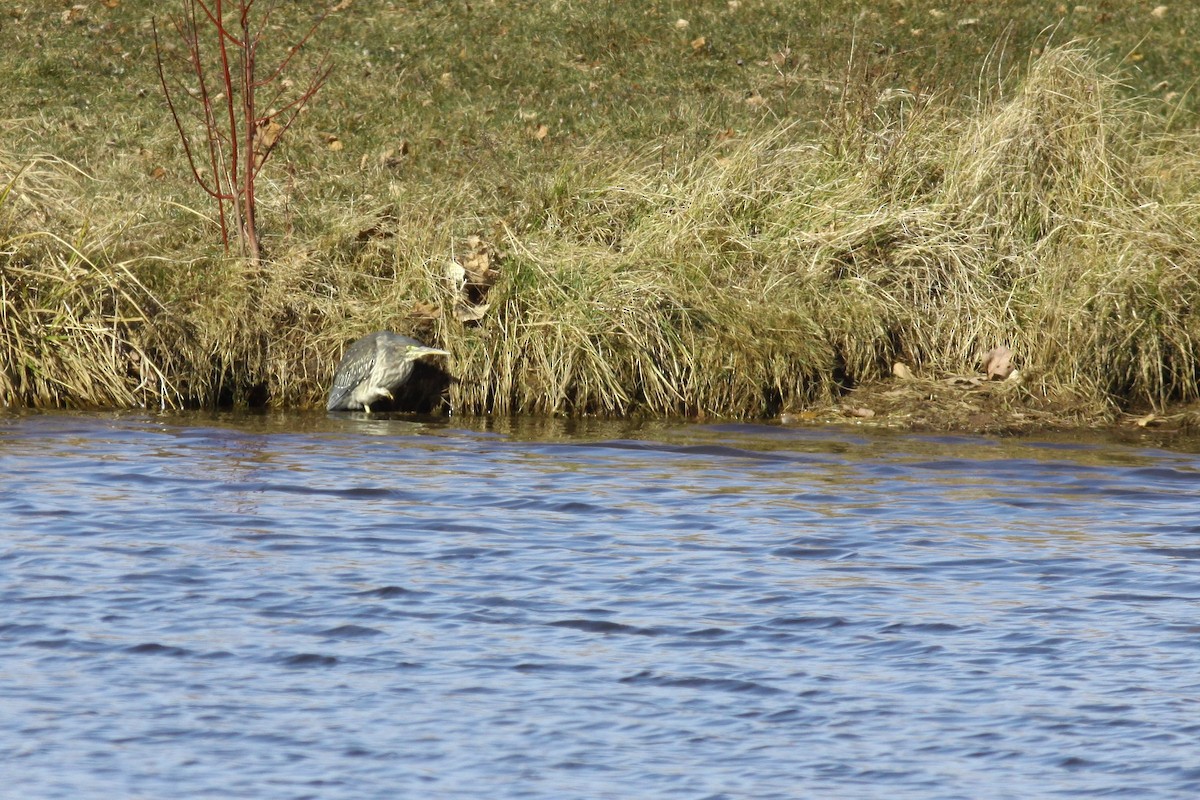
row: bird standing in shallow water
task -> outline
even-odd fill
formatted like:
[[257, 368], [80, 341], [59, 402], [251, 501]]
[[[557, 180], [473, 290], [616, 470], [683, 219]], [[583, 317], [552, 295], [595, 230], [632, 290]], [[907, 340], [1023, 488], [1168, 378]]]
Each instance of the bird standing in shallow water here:
[[348, 347], [337, 368], [327, 402], [327, 411], [364, 409], [371, 414], [371, 404], [384, 400], [394, 400], [393, 393], [409, 379], [417, 361], [430, 356], [450, 356], [447, 351], [429, 347], [412, 338], [387, 331], [379, 331], [361, 338]]

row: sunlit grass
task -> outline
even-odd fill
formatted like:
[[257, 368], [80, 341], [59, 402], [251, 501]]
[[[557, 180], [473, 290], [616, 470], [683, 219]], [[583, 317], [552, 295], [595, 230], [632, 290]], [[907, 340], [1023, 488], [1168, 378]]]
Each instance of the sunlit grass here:
[[[885, 4], [727, 3], [354, 3], [332, 17], [314, 46], [332, 49], [338, 69], [262, 176], [259, 201], [266, 265], [257, 271], [222, 252], [209, 205], [190, 181], [153, 75], [148, 2], [125, 1], [64, 22], [63, 9], [27, 4], [6, 13], [13, 44], [0, 57], [12, 78], [0, 101], [0, 183], [13, 185], [0, 207], [3, 359], [0, 394], [6, 404], [117, 405], [236, 402], [316, 406], [346, 341], [380, 327], [416, 334], [453, 351], [455, 409], [461, 412], [762, 415], [800, 406], [886, 376], [897, 359], [927, 375], [971, 372], [983, 351], [1003, 342], [1016, 352], [1028, 399], [1070, 398], [1096, 409], [1196, 398], [1196, 145], [1190, 137], [1193, 11], [1061, 12], [1044, 4]], [[471, 315], [449, 265], [464, 258], [471, 235], [489, 242], [499, 276], [470, 299]], [[1052, 46], [1080, 34], [1090, 43]]]

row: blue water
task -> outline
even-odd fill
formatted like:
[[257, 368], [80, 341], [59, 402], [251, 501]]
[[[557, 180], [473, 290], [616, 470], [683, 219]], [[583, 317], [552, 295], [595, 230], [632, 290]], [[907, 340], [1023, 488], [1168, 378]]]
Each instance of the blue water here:
[[1200, 456], [1143, 444], [889, 435], [742, 425], [430, 422], [324, 415], [0, 415], [0, 796], [18, 798], [971, 798], [1197, 798], [1200, 785]]

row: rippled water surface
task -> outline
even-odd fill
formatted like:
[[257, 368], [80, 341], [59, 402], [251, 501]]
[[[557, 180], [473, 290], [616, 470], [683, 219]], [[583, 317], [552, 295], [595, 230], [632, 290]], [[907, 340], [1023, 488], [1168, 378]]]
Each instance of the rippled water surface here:
[[27, 798], [867, 798], [1200, 797], [1200, 457], [1143, 445], [860, 434], [753, 426], [513, 424], [299, 416], [47, 415], [0, 416], [0, 796]]

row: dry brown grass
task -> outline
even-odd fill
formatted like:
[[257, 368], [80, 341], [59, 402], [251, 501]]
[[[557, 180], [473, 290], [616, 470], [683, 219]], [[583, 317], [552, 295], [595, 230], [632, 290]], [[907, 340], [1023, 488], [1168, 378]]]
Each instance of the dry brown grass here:
[[627, 168], [556, 189], [529, 231], [509, 233], [502, 314], [472, 338], [485, 354], [469, 360], [460, 404], [471, 410], [556, 412], [768, 414], [889, 375], [895, 359], [933, 375], [975, 370], [980, 354], [1001, 342], [1016, 350], [1031, 396], [1086, 401], [1099, 411], [1114, 404], [1183, 402], [1197, 398], [1197, 300], [1200, 254], [1193, 233], [1197, 207], [1161, 178], [1184, 174], [1195, 147], [1163, 133], [1154, 120], [1122, 96], [1115, 78], [1091, 54], [1062, 47], [1044, 54], [1012, 95], [961, 114], [942, 104], [873, 106], [869, 116], [815, 138], [795, 127], [720, 147], [677, 170]]
[[[1110, 67], [1084, 49], [1048, 49], [1013, 87], [968, 107], [959, 98], [911, 97], [868, 83], [856, 87], [824, 128], [790, 124], [720, 139], [686, 157], [650, 149], [614, 160], [611, 149], [578, 149], [557, 170], [521, 175], [520, 194], [507, 201], [479, 195], [504, 177], [463, 176], [425, 186], [393, 183], [372, 198], [301, 191], [285, 180], [263, 185], [264, 213], [295, 223], [272, 239], [269, 262], [258, 271], [164, 230], [203, 229], [182, 206], [87, 183], [63, 165], [41, 160], [22, 171], [1, 206], [3, 397], [7, 404], [157, 404], [239, 402], [316, 406], [346, 341], [379, 327], [414, 333], [453, 351], [453, 408], [461, 413], [769, 415], [835, 396], [850, 387], [886, 377], [899, 359], [927, 377], [974, 371], [981, 353], [1000, 343], [1012, 348], [1026, 381], [1018, 395], [1028, 401], [1069, 400], [1101, 414], [1113, 407], [1191, 401], [1200, 396], [1196, 179], [1200, 149], [1127, 98]], [[445, 266], [462, 257], [467, 233], [481, 234], [495, 247], [499, 278], [486, 297], [488, 312], [478, 321], [459, 321], [454, 312], [458, 291]], [[90, 227], [99, 207], [118, 209]]]
[[179, 399], [170, 379], [137, 343], [137, 334], [163, 309], [125, 262], [109, 260], [94, 248], [113, 232], [76, 227], [84, 215], [73, 203], [83, 174], [52, 157], [35, 158], [20, 164], [0, 154], [0, 349], [0, 399], [6, 405], [60, 406], [65, 405], [172, 405]]

